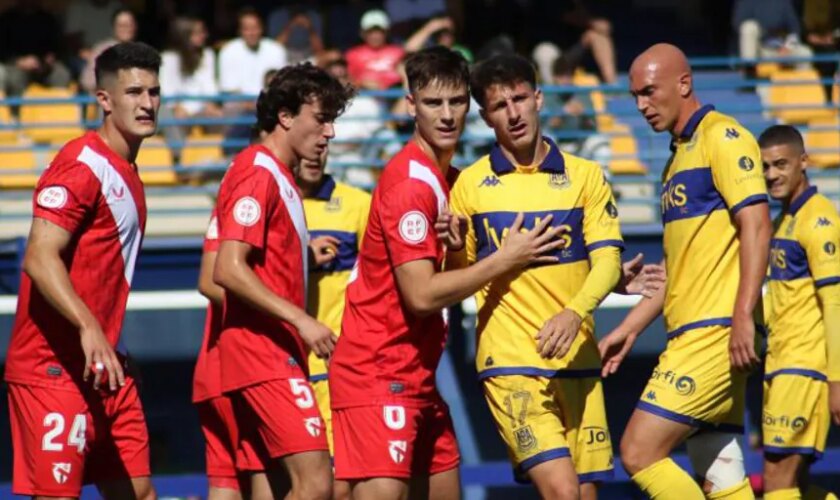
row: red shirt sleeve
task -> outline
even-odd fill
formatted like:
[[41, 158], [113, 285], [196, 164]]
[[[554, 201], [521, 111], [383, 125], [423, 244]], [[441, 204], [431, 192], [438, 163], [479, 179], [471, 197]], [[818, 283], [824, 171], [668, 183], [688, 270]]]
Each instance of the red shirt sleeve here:
[[206, 231], [203, 246], [203, 252], [218, 252], [219, 242], [219, 234], [217, 213], [215, 208], [211, 214], [211, 218]]
[[270, 220], [279, 201], [278, 185], [267, 169], [252, 166], [242, 169], [230, 178], [226, 178], [222, 184], [217, 202], [218, 222], [218, 241], [232, 240], [241, 241], [260, 249], [264, 249]]
[[385, 234], [385, 239], [394, 267], [410, 261], [425, 259], [437, 259], [440, 248], [433, 226], [438, 214], [437, 199], [431, 187], [417, 180], [407, 179], [392, 187], [381, 199], [381, 218]]
[[100, 195], [101, 184], [86, 165], [73, 161], [71, 162], [56, 162], [42, 174], [35, 189], [33, 199], [33, 217], [45, 219], [58, 225], [71, 233], [75, 233], [87, 217], [96, 210]]

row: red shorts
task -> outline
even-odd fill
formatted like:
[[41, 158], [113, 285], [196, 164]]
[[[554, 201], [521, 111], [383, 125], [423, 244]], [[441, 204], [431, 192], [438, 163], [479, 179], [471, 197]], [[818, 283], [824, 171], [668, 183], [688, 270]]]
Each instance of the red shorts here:
[[277, 458], [293, 454], [311, 451], [328, 451], [325, 426], [320, 414], [311, 385], [305, 378], [275, 379], [246, 387], [230, 394], [238, 426], [241, 430], [240, 441], [256, 450], [264, 449], [270, 458]]
[[75, 390], [61, 390], [37, 386], [9, 383], [9, 402], [14, 461], [13, 474], [13, 493], [32, 496], [79, 497], [83, 484], [109, 482], [150, 475], [148, 433], [142, 407], [134, 380], [126, 376], [126, 384], [113, 393], [105, 391], [91, 391], [84, 394]]
[[261, 471], [265, 469], [264, 460], [267, 456], [254, 449], [248, 444], [240, 441], [232, 404], [229, 398], [222, 396], [196, 403], [201, 428], [205, 438], [206, 469], [210, 486], [220, 488], [239, 489], [239, 472], [246, 471]]
[[441, 402], [417, 408], [394, 405], [381, 405], [333, 409], [334, 455], [335, 473], [336, 479], [349, 480], [382, 477], [406, 478], [436, 474], [459, 466], [460, 457], [453, 427], [447, 405]]

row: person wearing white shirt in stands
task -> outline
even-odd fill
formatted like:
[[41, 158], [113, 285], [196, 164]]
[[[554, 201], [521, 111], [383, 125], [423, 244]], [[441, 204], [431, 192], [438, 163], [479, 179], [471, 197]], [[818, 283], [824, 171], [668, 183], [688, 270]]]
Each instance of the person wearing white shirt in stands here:
[[222, 92], [247, 94], [255, 96], [259, 94], [264, 74], [271, 69], [279, 69], [287, 65], [287, 54], [285, 48], [276, 41], [263, 37], [263, 25], [262, 20], [256, 10], [246, 7], [239, 11], [238, 20], [239, 37], [230, 41], [223, 46], [219, 55], [219, 84]]

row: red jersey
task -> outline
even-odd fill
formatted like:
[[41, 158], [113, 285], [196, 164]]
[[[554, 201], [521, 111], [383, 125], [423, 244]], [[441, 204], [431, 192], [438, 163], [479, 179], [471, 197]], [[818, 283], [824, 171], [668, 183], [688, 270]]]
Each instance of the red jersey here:
[[[255, 248], [249, 260], [252, 270], [270, 291], [305, 310], [308, 236], [301, 197], [290, 170], [262, 145], [252, 145], [237, 155], [221, 183], [217, 204], [219, 241], [233, 240], [245, 242]], [[261, 382], [283, 378], [304, 378], [308, 376], [306, 365], [307, 350], [296, 329], [290, 324], [258, 311], [232, 294], [226, 292], [220, 339], [218, 344], [222, 376], [220, 389], [225, 392]]]
[[329, 366], [332, 408], [341, 408], [381, 403], [422, 404], [436, 399], [435, 374], [445, 344], [447, 328], [442, 312], [418, 318], [404, 307], [393, 270], [404, 263], [422, 259], [433, 260], [437, 271], [441, 271], [444, 254], [443, 246], [437, 239], [433, 226], [440, 210], [447, 205], [449, 186], [434, 162], [412, 140], [388, 163], [373, 194], [369, 219], [361, 250], [347, 290], [341, 335]]
[[[202, 344], [198, 356], [194, 373], [192, 401], [196, 403], [221, 396], [221, 374], [218, 347], [219, 334], [221, 330], [222, 308], [210, 301], [207, 308]], [[219, 247], [217, 213], [214, 207], [205, 236], [203, 246], [203, 253], [217, 252]]]
[[[124, 353], [119, 343], [128, 295], [145, 228], [146, 208], [143, 185], [135, 167], [110, 149], [96, 132], [91, 131], [65, 145], [42, 175], [34, 192], [33, 217], [49, 221], [65, 229], [72, 235], [69, 247], [62, 257], [67, 268], [73, 288], [95, 317], [112, 347]], [[78, 330], [47, 302], [26, 274], [22, 273], [16, 313], [7, 358], [5, 380], [9, 382], [54, 387], [69, 387], [82, 384], [85, 361]]]
[[405, 52], [401, 46], [395, 45], [387, 45], [379, 48], [375, 48], [362, 44], [347, 50], [346, 58], [348, 65], [348, 73], [351, 80], [358, 85], [366, 81], [376, 81], [379, 89], [386, 89], [401, 83], [402, 79], [398, 70], [399, 63], [403, 59]]

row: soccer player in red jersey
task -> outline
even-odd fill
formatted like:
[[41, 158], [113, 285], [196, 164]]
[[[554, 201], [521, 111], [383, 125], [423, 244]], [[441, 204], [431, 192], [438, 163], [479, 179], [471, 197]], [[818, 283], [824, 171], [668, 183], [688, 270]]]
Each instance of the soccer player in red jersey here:
[[155, 498], [150, 478], [148, 434], [142, 407], [120, 337], [129, 289], [145, 228], [146, 208], [143, 186], [134, 161], [143, 139], [155, 133], [160, 97], [158, 75], [160, 55], [143, 43], [120, 43], [102, 53], [96, 60], [96, 98], [104, 113], [103, 126], [65, 144], [40, 179], [34, 193], [33, 221], [23, 262], [20, 291], [6, 365], [14, 456], [13, 493], [38, 497], [78, 498], [84, 482], [94, 482], [104, 498]]
[[[447, 328], [442, 309], [468, 297], [489, 281], [531, 263], [556, 261], [541, 254], [561, 246], [556, 229], [548, 229], [550, 217], [531, 231], [521, 231], [522, 217], [520, 213], [498, 252], [469, 268], [442, 273], [444, 249], [432, 225], [446, 210], [451, 174], [449, 164], [464, 126], [469, 104], [467, 63], [460, 54], [438, 46], [415, 53], [406, 60], [409, 111], [416, 123], [412, 139], [387, 165], [373, 194], [368, 224], [358, 261], [348, 288], [341, 337], [329, 367], [334, 429], [336, 479], [350, 481], [354, 500], [405, 498], [410, 494], [437, 499], [458, 498], [460, 488], [458, 472], [459, 454], [449, 413], [435, 385], [435, 373], [444, 347]], [[444, 240], [454, 249], [463, 244], [463, 233]]]
[[317, 160], [334, 134], [333, 124], [353, 93], [322, 70], [308, 63], [280, 69], [257, 100], [257, 125], [264, 134], [259, 143], [248, 147], [236, 156], [221, 184], [217, 204], [220, 243], [214, 273], [214, 281], [224, 288], [224, 311], [218, 348], [221, 368], [221, 390], [231, 397], [238, 426], [243, 432], [239, 439], [257, 448], [264, 448], [271, 459], [267, 465], [268, 478], [276, 492], [287, 474], [291, 481], [290, 498], [325, 499], [331, 496], [332, 475], [323, 423], [308, 379], [307, 356], [310, 349], [320, 357], [328, 357], [334, 348], [335, 334], [305, 312], [308, 260], [308, 235], [301, 197], [291, 170], [302, 159]]

